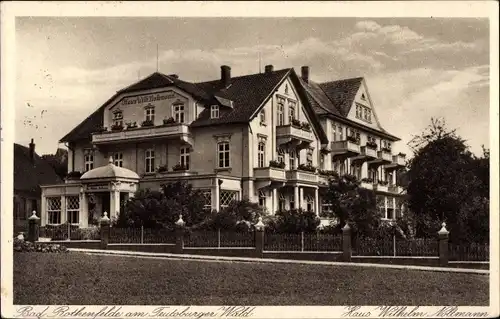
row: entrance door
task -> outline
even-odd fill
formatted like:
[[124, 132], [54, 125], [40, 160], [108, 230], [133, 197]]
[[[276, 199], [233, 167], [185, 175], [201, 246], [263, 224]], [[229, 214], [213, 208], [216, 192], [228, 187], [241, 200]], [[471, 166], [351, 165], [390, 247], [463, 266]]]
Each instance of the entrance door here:
[[109, 219], [110, 217], [110, 193], [102, 193], [101, 196], [102, 207], [102, 211], [101, 213], [103, 217], [104, 213], [105, 212], [109, 213], [107, 215]]

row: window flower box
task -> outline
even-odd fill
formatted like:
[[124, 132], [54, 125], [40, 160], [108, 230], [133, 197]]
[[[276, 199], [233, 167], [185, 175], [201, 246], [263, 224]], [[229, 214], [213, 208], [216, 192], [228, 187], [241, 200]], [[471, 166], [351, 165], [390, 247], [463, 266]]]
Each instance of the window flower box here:
[[108, 130], [108, 128], [106, 127], [99, 127], [96, 131], [96, 133], [100, 133], [107, 132]]
[[274, 168], [278, 168], [283, 169], [285, 168], [285, 164], [286, 163], [282, 162], [271, 160], [269, 163], [269, 167]]
[[366, 147], [371, 149], [376, 150], [378, 146], [376, 142], [373, 142], [371, 141], [366, 143]]
[[383, 147], [381, 150], [386, 153], [391, 153], [391, 148], [387, 147]]
[[163, 166], [159, 166], [157, 169], [157, 172], [160, 173], [166, 173], [168, 171], [168, 167], [165, 165], [161, 165]]
[[150, 120], [144, 120], [141, 125], [141, 127], [150, 127], [154, 126], [154, 122]]
[[384, 186], [386, 186], [390, 183], [388, 181], [384, 181], [380, 180], [379, 179], [378, 184]]
[[401, 152], [400, 153], [399, 151], [398, 156], [405, 158], [406, 156], [406, 154]]
[[309, 123], [306, 122], [302, 122], [301, 125], [301, 129], [307, 131], [307, 132], [311, 132], [311, 128]]
[[301, 164], [299, 165], [298, 166], [298, 170], [307, 171], [307, 172], [311, 172], [315, 173], [316, 172], [316, 168], [314, 166], [307, 164]]
[[352, 135], [348, 135], [346, 138], [346, 140], [354, 143], [359, 145], [360, 144], [360, 140], [354, 136]]
[[292, 119], [291, 124], [293, 126], [297, 128], [301, 128], [301, 122], [297, 119]]
[[174, 118], [172, 117], [168, 117], [170, 118], [163, 119], [163, 124], [166, 125], [171, 124], [175, 124], [176, 122]]
[[111, 127], [111, 131], [122, 131], [124, 129], [123, 125], [112, 125]]
[[367, 183], [373, 183], [373, 179], [369, 178], [364, 178], [360, 180], [362, 181], [360, 182]]
[[186, 171], [187, 169], [188, 168], [183, 165], [179, 163], [180, 164], [177, 164], [174, 166], [172, 168], [173, 171]]

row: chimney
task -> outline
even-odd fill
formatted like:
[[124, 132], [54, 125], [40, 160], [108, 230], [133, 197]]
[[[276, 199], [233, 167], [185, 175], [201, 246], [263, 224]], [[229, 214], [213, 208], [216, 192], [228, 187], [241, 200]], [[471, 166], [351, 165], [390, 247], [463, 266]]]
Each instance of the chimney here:
[[309, 66], [302, 66], [301, 69], [301, 77], [307, 84], [309, 81]]
[[223, 65], [222, 67], [221, 65], [221, 80], [226, 88], [229, 84], [231, 79], [231, 68], [228, 66], [227, 65]]
[[266, 65], [265, 68], [265, 73], [269, 73], [273, 72], [274, 68], [273, 65]]
[[31, 161], [34, 161], [35, 157], [35, 147], [34, 140], [32, 137], [31, 142], [29, 145], [29, 153]]

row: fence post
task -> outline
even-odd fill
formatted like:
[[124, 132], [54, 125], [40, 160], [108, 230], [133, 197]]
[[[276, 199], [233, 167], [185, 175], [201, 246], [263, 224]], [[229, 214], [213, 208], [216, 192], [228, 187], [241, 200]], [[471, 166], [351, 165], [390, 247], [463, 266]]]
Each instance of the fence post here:
[[144, 228], [142, 224], [141, 226], [141, 244], [145, 243], [144, 242]]
[[263, 258], [264, 242], [265, 230], [265, 226], [263, 222], [262, 221], [262, 217], [259, 217], [258, 222], [254, 225], [255, 229], [255, 253], [257, 258]]
[[108, 216], [107, 217], [107, 212], [104, 212], [104, 216], [100, 219], [100, 248], [103, 249], [107, 249], [108, 243], [109, 243], [110, 229], [110, 220]]
[[449, 257], [448, 254], [448, 246], [449, 232], [446, 228], [446, 224], [444, 221], [442, 224], [442, 228], [440, 229], [438, 233], [439, 241], [439, 262], [441, 266], [447, 266]]
[[217, 236], [218, 248], [222, 247], [221, 246], [221, 232], [219, 227], [218, 229], [218, 233], [217, 231], [218, 238]]
[[304, 233], [302, 230], [301, 235], [301, 250], [303, 253], [304, 249]]
[[343, 228], [342, 227], [343, 238], [342, 242], [343, 252], [343, 260], [347, 262], [351, 261], [352, 252], [351, 241], [351, 230], [347, 222]]
[[28, 240], [29, 242], [33, 242], [38, 241], [39, 237], [39, 224], [40, 218], [36, 216], [36, 211], [33, 210], [32, 214], [33, 215], [28, 218]]
[[395, 258], [396, 254], [396, 236], [394, 232], [393, 237], [393, 255]]
[[182, 254], [184, 249], [184, 229], [185, 223], [182, 218], [182, 214], [180, 214], [178, 219], [175, 224], [176, 225], [175, 232], [176, 241], [175, 244], [175, 253], [180, 254]]

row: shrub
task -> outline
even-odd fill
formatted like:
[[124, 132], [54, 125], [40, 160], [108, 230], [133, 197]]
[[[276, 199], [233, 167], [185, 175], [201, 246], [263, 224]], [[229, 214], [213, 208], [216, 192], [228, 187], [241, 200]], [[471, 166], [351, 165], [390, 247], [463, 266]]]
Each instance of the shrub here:
[[296, 209], [292, 210], [280, 211], [276, 213], [276, 218], [274, 227], [274, 231], [286, 233], [315, 232], [320, 223], [320, 220], [314, 212], [309, 211], [305, 211], [301, 209]]
[[293, 126], [299, 128], [301, 128], [301, 122], [297, 119], [292, 119], [291, 124]]
[[376, 150], [378, 146], [376, 142], [372, 141], [370, 141], [366, 143], [366, 147], [368, 147], [368, 148]]
[[306, 122], [302, 122], [301, 125], [301, 129], [306, 131], [310, 132], [311, 130], [310, 124]]
[[13, 244], [13, 248], [14, 252], [31, 252], [54, 253], [67, 253], [68, 251], [66, 247], [62, 245], [57, 244], [43, 243], [34, 243], [22, 240], [15, 238]]
[[215, 229], [232, 230], [249, 230], [253, 229], [253, 225], [257, 223], [259, 217], [265, 217], [265, 210], [256, 203], [253, 203], [247, 200], [242, 200], [240, 201], [234, 201], [227, 207], [218, 212], [212, 212], [205, 222], [203, 228], [215, 230]]
[[269, 163], [269, 167], [275, 168], [279, 168], [283, 169], [285, 168], [285, 164], [284, 162], [274, 161], [276, 160], [271, 160]]
[[144, 120], [141, 125], [143, 127], [149, 127], [154, 126], [154, 122], [151, 120]]
[[354, 143], [359, 144], [360, 142], [360, 140], [354, 136], [352, 135], [348, 135], [346, 138], [346, 140]]
[[163, 166], [159, 166], [157, 169], [157, 172], [160, 173], [164, 173], [168, 171], [168, 169], [167, 165], [161, 165]]
[[82, 175], [83, 174], [79, 171], [71, 171], [73, 172], [69, 172], [66, 177], [68, 179], [79, 179]]
[[337, 172], [332, 170], [318, 170], [318, 173], [322, 175], [329, 176], [337, 177], [338, 179], [338, 175], [339, 176]]
[[388, 185], [388, 181], [378, 180], [378, 184], [383, 186], [387, 186]]
[[165, 125], [172, 124], [176, 123], [175, 119], [172, 117], [170, 117], [166, 119], [163, 119], [163, 124]]

